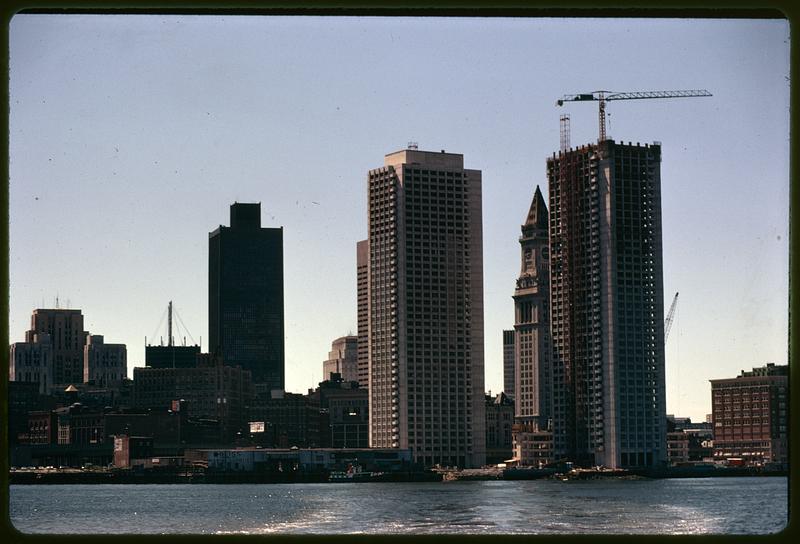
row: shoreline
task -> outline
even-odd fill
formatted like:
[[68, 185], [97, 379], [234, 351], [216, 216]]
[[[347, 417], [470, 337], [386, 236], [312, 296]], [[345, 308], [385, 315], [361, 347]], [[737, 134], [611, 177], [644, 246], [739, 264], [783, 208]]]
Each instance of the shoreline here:
[[237, 484], [337, 483], [369, 483], [432, 482], [481, 481], [550, 480], [562, 481], [609, 480], [628, 480], [736, 477], [788, 477], [788, 471], [764, 471], [742, 468], [707, 468], [677, 467], [656, 471], [610, 471], [580, 470], [563, 473], [544, 472], [538, 469], [515, 469], [503, 471], [472, 471], [461, 474], [457, 472], [441, 473], [429, 471], [383, 473], [368, 477], [332, 480], [328, 473], [234, 473], [173, 473], [118, 471], [77, 471], [61, 472], [15, 471], [9, 473], [9, 485], [140, 485], [161, 484], [166, 485], [185, 484], [214, 485]]

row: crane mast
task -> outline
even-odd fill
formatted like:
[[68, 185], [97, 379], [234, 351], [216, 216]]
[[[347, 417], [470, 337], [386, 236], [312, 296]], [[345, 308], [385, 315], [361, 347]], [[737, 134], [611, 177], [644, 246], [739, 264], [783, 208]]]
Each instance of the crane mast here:
[[678, 90], [676, 91], [650, 91], [628, 92], [595, 91], [591, 93], [565, 95], [555, 103], [559, 106], [563, 106], [564, 102], [575, 101], [595, 101], [599, 102], [599, 141], [604, 141], [606, 138], [606, 102], [613, 100], [622, 100], [645, 99], [668, 98], [707, 97], [714, 96], [706, 90]]
[[665, 325], [664, 342], [666, 343], [673, 321], [679, 293], [676, 292], [671, 305], [666, 319], [665, 320]]

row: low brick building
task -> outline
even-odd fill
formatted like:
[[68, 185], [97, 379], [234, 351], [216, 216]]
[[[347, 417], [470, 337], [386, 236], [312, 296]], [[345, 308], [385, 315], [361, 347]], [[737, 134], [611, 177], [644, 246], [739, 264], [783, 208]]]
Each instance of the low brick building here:
[[769, 364], [748, 372], [743, 371], [735, 378], [711, 380], [713, 433], [714, 438], [713, 455], [716, 461], [736, 460], [737, 464], [754, 465], [773, 463], [784, 465], [788, 463], [788, 406], [789, 394], [788, 365], [780, 366]]

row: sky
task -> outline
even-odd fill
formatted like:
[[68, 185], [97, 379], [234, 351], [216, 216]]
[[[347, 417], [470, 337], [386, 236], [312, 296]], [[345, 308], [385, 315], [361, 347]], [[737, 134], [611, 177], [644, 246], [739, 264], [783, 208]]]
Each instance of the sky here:
[[708, 89], [714, 97], [609, 102], [608, 136], [621, 142], [661, 142], [664, 314], [676, 292], [681, 292], [666, 349], [667, 412], [701, 421], [711, 411], [709, 379], [732, 377], [764, 363], [788, 364], [789, 26], [785, 20], [304, 17], [22, 14], [11, 20], [9, 91], [10, 342], [23, 341], [33, 308], [61, 306], [82, 309], [87, 330], [111, 343], [127, 343], [129, 371], [144, 364], [144, 344], [166, 335], [163, 315], [170, 299], [192, 339], [208, 348], [208, 233], [228, 221], [231, 202], [262, 202], [262, 227], [284, 227], [286, 389], [301, 393], [318, 384], [332, 339], [356, 332], [356, 242], [367, 237], [366, 183], [368, 170], [383, 166], [383, 156], [418, 141], [419, 149], [463, 153], [466, 168], [482, 170], [486, 389], [502, 391], [502, 330], [514, 327], [513, 292], [520, 265], [519, 234], [537, 184], [547, 196], [546, 158], [559, 149], [559, 114], [570, 114], [572, 146], [596, 142], [598, 130], [596, 102], [555, 104], [566, 93]]

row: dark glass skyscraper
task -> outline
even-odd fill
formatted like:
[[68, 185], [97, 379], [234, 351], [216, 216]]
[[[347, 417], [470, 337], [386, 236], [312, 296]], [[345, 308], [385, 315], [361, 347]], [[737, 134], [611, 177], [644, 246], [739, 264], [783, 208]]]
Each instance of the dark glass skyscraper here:
[[251, 204], [235, 203], [230, 208], [230, 227], [221, 226], [209, 234], [209, 347], [211, 354], [219, 351], [226, 365], [238, 365], [251, 372], [253, 382], [269, 389], [285, 389], [284, 359], [285, 355], [284, 334], [283, 267], [282, 228], [262, 228], [260, 203]]

